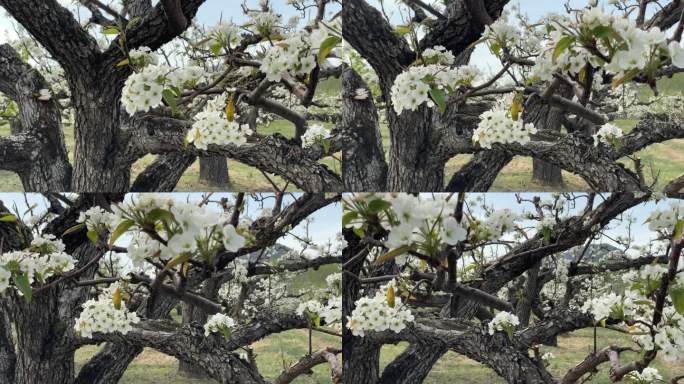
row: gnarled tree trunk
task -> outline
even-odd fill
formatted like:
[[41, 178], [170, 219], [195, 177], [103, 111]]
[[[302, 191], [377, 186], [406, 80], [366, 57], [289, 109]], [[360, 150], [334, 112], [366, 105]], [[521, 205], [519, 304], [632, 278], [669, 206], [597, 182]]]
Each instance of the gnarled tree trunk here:
[[211, 186], [217, 187], [226, 186], [229, 184], [229, 171], [226, 157], [215, 156], [215, 157], [204, 157], [200, 157], [200, 173], [199, 177], [201, 181], [205, 182]]

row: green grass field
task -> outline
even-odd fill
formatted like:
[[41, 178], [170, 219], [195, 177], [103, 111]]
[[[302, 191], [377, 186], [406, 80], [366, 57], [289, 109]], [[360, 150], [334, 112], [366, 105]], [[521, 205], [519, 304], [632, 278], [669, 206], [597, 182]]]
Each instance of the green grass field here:
[[[453, 383], [466, 384], [495, 384], [506, 383], [494, 371], [483, 365], [452, 352], [449, 352], [437, 362], [424, 383], [429, 384]], [[559, 338], [557, 348], [542, 346], [542, 352], [552, 352], [555, 356], [550, 365], [549, 371], [557, 377], [561, 377], [567, 370], [581, 362], [592, 350], [593, 340], [591, 329], [584, 329]], [[601, 328], [598, 332], [597, 349], [613, 344], [621, 346], [631, 346], [629, 337], [623, 334]], [[669, 364], [657, 359], [652, 366], [658, 369], [663, 377], [667, 379], [673, 376], [684, 374], [684, 362]], [[383, 347], [381, 354], [381, 366], [385, 366], [407, 346], [401, 345]], [[600, 365], [600, 372], [588, 383], [603, 384], [611, 383], [607, 375], [609, 364]], [[620, 361], [624, 363], [639, 357], [634, 353], [623, 353]]]
[[[274, 379], [287, 367], [293, 364], [306, 354], [308, 349], [308, 330], [293, 330], [270, 336], [252, 345], [253, 349], [257, 356], [257, 364], [262, 374], [268, 379]], [[188, 384], [192, 383], [201, 384], [214, 384], [213, 380], [200, 380], [184, 377], [178, 374], [178, 361], [174, 358], [163, 354], [151, 349], [147, 349], [130, 364], [119, 384]], [[293, 383], [304, 384], [322, 384], [331, 383], [328, 364], [323, 364], [313, 368], [313, 374], [308, 376], [301, 376]], [[313, 346], [314, 350], [330, 346], [341, 346], [340, 338], [320, 333], [314, 333]], [[76, 354], [77, 370], [98, 350], [99, 346], [88, 346], [78, 350]]]

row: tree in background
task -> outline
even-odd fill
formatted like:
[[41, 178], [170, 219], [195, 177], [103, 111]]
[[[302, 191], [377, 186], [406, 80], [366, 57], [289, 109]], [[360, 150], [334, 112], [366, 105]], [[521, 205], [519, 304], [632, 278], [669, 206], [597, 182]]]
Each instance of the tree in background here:
[[[508, 383], [579, 383], [594, 378], [597, 371], [606, 370], [613, 382], [660, 383], [663, 375], [649, 365], [658, 357], [670, 362], [684, 358], [684, 274], [682, 264], [684, 223], [681, 203], [662, 201], [650, 213], [646, 224], [652, 235], [647, 243], [635, 241], [635, 234], [645, 232], [628, 211], [650, 200], [649, 194], [560, 194], [540, 196], [516, 196], [522, 211], [489, 205], [479, 196], [460, 194], [419, 195], [360, 194], [345, 196], [344, 235], [348, 245], [343, 254], [343, 343], [345, 383], [422, 383], [437, 361], [449, 350], [487, 366]], [[579, 329], [605, 327], [633, 337], [629, 345], [597, 345], [595, 339], [592, 353], [562, 374], [548, 369], [552, 355], [544, 352], [545, 345], [554, 345], [557, 337]], [[409, 343], [405, 350], [380, 370], [380, 352], [384, 344]], [[676, 383], [681, 377], [664, 378]]]
[[[266, 336], [292, 329], [306, 329], [334, 334], [341, 315], [340, 274], [330, 274], [326, 288], [306, 287], [299, 292], [289, 288], [282, 282], [294, 279], [305, 271], [340, 262], [339, 244], [321, 244], [292, 229], [306, 222], [315, 211], [339, 201], [341, 195], [302, 194], [293, 196], [259, 195], [214, 199], [210, 193], [195, 201], [171, 195], [111, 195], [88, 194], [68, 195], [48, 194], [49, 208], [44, 213], [34, 206], [27, 212], [11, 212], [3, 204], [0, 225], [2, 249], [0, 257], [0, 380], [4, 383], [117, 383], [134, 358], [147, 347], [175, 357], [221, 383], [266, 383], [257, 366], [250, 345]], [[318, 351], [311, 351], [294, 365], [288, 367], [275, 379], [275, 383], [287, 383], [319, 364], [330, 363], [333, 382], [340, 382], [339, 345], [331, 345]], [[266, 258], [282, 237], [302, 236], [302, 251], [293, 250], [277, 258]], [[74, 353], [80, 346], [105, 343], [77, 373], [74, 368]], [[184, 310], [182, 323], [171, 319], [169, 314], [179, 303], [200, 315], [192, 315]], [[248, 202], [255, 205], [253, 211], [245, 209]]]

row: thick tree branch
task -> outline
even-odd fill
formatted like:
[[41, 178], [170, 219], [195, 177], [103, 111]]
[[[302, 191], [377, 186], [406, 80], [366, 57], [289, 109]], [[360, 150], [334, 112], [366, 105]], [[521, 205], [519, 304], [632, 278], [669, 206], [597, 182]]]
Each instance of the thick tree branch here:
[[100, 51], [95, 39], [87, 33], [75, 19], [70, 11], [60, 5], [57, 0], [0, 0], [0, 6], [4, 7], [10, 15], [18, 21], [50, 53], [52, 57], [60, 63], [70, 77], [74, 78], [83, 74], [84, 68], [86, 69]]

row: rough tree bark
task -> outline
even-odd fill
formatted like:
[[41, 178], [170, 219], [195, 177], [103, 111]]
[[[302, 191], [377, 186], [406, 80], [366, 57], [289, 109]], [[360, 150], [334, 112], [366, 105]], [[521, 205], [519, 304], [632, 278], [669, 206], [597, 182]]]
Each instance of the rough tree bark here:
[[[36, 191], [59, 191], [68, 190], [71, 177], [72, 168], [69, 163], [62, 129], [60, 112], [57, 102], [53, 99], [42, 101], [38, 99], [40, 90], [49, 88], [47, 82], [39, 72], [23, 62], [14, 49], [9, 44], [2, 44], [0, 48], [0, 91], [16, 102], [20, 110], [19, 120], [12, 124], [12, 135], [18, 138], [31, 138], [30, 142], [22, 145], [22, 151], [29, 156], [32, 166], [28, 167], [21, 166], [14, 169], [18, 174], [26, 190]], [[0, 160], [5, 157], [0, 154]], [[13, 160], [9, 158], [3, 161]]]
[[381, 191], [385, 189], [387, 174], [387, 165], [385, 159], [377, 112], [370, 90], [361, 77], [351, 68], [346, 68], [342, 75], [342, 119], [343, 153], [342, 174], [345, 190], [366, 192]]
[[230, 181], [229, 176], [229, 171], [226, 157], [206, 157], [204, 156], [199, 158], [200, 168], [199, 180], [207, 183], [211, 186], [219, 187], [228, 185]]

